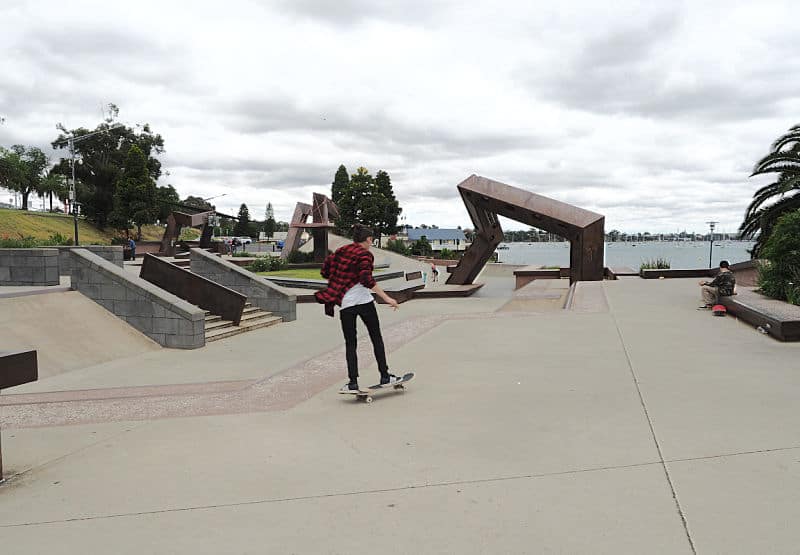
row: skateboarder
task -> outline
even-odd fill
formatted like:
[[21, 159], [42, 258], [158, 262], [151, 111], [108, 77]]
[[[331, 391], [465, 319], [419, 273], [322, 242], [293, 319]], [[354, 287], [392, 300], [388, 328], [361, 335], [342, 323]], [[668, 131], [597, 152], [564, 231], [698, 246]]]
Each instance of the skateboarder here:
[[346, 346], [346, 355], [349, 382], [347, 386], [350, 391], [358, 390], [357, 331], [356, 326], [357, 318], [361, 317], [369, 333], [381, 378], [380, 384], [391, 384], [402, 379], [389, 373], [378, 316], [372, 292], [376, 294], [395, 310], [399, 308], [399, 304], [379, 287], [372, 276], [374, 258], [370, 251], [374, 234], [372, 230], [360, 224], [355, 224], [352, 229], [353, 242], [338, 249], [325, 259], [321, 273], [328, 281], [328, 287], [315, 293], [316, 302], [325, 303], [325, 314], [332, 317], [334, 313], [334, 306], [339, 304], [341, 324]]
[[733, 272], [730, 271], [728, 261], [724, 260], [720, 262], [720, 270], [716, 277], [710, 282], [702, 280], [698, 283], [701, 287], [702, 304], [697, 309], [710, 309], [717, 304], [720, 296], [730, 296], [735, 294], [735, 287], [736, 281]]

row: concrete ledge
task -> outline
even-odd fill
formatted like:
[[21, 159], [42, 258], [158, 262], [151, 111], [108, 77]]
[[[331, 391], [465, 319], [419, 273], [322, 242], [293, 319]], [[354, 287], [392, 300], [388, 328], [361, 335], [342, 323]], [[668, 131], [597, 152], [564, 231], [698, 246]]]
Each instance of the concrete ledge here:
[[605, 275], [606, 279], [612, 280], [616, 280], [620, 277], [630, 277], [639, 276], [639, 272], [629, 267], [621, 266], [616, 267], [605, 267]]
[[[327, 280], [323, 279], [311, 279], [265, 276], [257, 276], [260, 278], [282, 287], [300, 288], [318, 290], [327, 287]], [[377, 274], [373, 276], [376, 282], [386, 281], [390, 279], [401, 278], [404, 276], [404, 272], [400, 271]]]
[[189, 349], [201, 347], [205, 344], [205, 314], [203, 310], [118, 267], [114, 264], [84, 249], [71, 249], [70, 254], [71, 258], [71, 288], [82, 293], [161, 345], [167, 347]]
[[284, 290], [280, 287], [245, 269], [240, 267], [202, 249], [192, 248], [190, 256], [190, 267], [192, 272], [205, 278], [245, 295], [254, 306], [282, 317], [284, 321], [296, 321], [296, 296]]
[[514, 271], [515, 281], [515, 290], [523, 287], [533, 281], [539, 279], [558, 279], [564, 277], [569, 277], [569, 268], [544, 269], [539, 266], [525, 266]]
[[50, 248], [16, 249], [0, 249], [0, 285], [7, 286], [52, 286], [59, 285], [60, 281], [59, 274], [58, 251]]
[[704, 268], [706, 269], [646, 269], [640, 270], [639, 274], [643, 279], [676, 278], [710, 277], [713, 277], [719, 270]]
[[59, 275], [64, 276], [71, 275], [71, 259], [70, 252], [77, 248], [85, 249], [116, 265], [123, 269], [123, 247], [119, 245], [114, 246], [98, 245], [76, 246], [61, 246], [51, 247], [58, 251], [58, 259]]
[[761, 327], [770, 335], [781, 341], [800, 341], [800, 307], [789, 303], [769, 298], [750, 289], [737, 286], [737, 296], [721, 297], [719, 302], [725, 306], [729, 313], [757, 327]]

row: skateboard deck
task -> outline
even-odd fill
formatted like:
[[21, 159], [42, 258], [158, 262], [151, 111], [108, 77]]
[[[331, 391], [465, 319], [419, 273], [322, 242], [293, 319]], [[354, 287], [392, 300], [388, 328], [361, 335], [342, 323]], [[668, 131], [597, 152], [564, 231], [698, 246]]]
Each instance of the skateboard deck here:
[[363, 401], [370, 404], [373, 400], [372, 395], [376, 392], [385, 389], [402, 390], [406, 389], [404, 384], [414, 378], [415, 373], [411, 372], [403, 375], [401, 381], [384, 385], [380, 384], [376, 384], [366, 389], [352, 390], [347, 389], [346, 385], [338, 392], [341, 394], [347, 394], [354, 395], [357, 401]]

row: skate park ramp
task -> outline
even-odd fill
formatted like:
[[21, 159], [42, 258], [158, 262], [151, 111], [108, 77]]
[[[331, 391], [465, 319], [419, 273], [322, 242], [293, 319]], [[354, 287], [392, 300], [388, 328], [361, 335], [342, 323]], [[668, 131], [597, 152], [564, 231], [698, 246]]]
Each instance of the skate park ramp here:
[[39, 375], [41, 379], [114, 359], [125, 358], [149, 351], [162, 349], [159, 345], [78, 292], [70, 291], [0, 299], [0, 351], [35, 349], [38, 353]]

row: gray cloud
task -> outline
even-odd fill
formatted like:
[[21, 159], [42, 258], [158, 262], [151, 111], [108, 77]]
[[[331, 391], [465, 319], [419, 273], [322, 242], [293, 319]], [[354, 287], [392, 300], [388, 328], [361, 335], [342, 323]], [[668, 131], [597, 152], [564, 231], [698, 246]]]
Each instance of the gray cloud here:
[[345, 150], [371, 149], [414, 160], [442, 160], [490, 156], [496, 153], [558, 146], [569, 138], [568, 131], [552, 130], [508, 131], [488, 129], [479, 125], [466, 131], [436, 126], [412, 117], [403, 119], [391, 116], [384, 110], [328, 105], [316, 109], [302, 108], [293, 100], [282, 98], [249, 98], [218, 106], [223, 119], [232, 130], [256, 135], [289, 131], [310, 133], [326, 137], [335, 145]]
[[721, 54], [730, 46], [726, 44], [688, 45], [682, 48], [680, 42], [687, 39], [681, 33], [682, 20], [679, 11], [663, 13], [644, 23], [621, 29], [612, 29], [605, 35], [588, 41], [575, 55], [567, 57], [555, 72], [548, 68], [548, 75], [534, 70], [535, 77], [523, 82], [533, 93], [571, 108], [602, 114], [627, 114], [658, 118], [688, 118], [707, 121], [764, 118], [780, 114], [785, 100], [798, 98], [795, 76], [800, 72], [800, 63], [793, 54], [799, 44], [776, 40], [773, 54], [783, 60], [780, 65], [754, 63], [745, 73], [727, 74], [717, 69], [726, 65], [721, 59], [717, 67], [701, 65], [696, 60], [710, 57], [716, 50]]
[[384, 20], [396, 23], [412, 23], [419, 24], [435, 20], [450, 3], [439, 0], [407, 0], [403, 2], [398, 2], [394, 0], [340, 0], [336, 2], [330, 2], [326, 0], [275, 0], [275, 5], [279, 7], [282, 13], [288, 14], [341, 26], [355, 25], [369, 20]]
[[46, 147], [56, 135], [55, 122], [92, 128], [100, 119], [99, 105], [115, 101], [123, 123], [148, 122], [167, 142], [162, 162], [181, 195], [229, 193], [219, 205], [230, 211], [246, 201], [254, 211], [269, 199], [287, 213], [313, 190], [327, 191], [337, 166], [343, 162], [352, 173], [358, 165], [390, 171], [397, 196], [412, 218], [445, 226], [469, 223], [454, 185], [474, 172], [607, 214], [607, 225], [628, 231], [657, 226], [670, 230], [713, 218], [735, 222], [758, 186], [746, 177], [753, 163], [791, 123], [800, 106], [794, 77], [800, 72], [795, 31], [790, 23], [753, 17], [761, 8], [744, 3], [681, 3], [668, 11], [642, 3], [607, 6], [585, 3], [576, 8], [506, 3], [499, 8], [473, 3], [346, 0], [336, 3], [307, 0], [260, 3], [232, 0], [226, 5], [200, 0], [190, 12], [151, 0], [142, 0], [136, 12], [91, 0], [78, 12], [65, 3], [46, 0], [5, 1], [0, 9], [0, 20], [7, 24], [0, 45], [6, 55], [0, 61], [0, 114], [8, 119], [0, 128], [0, 146], [21, 143]]

